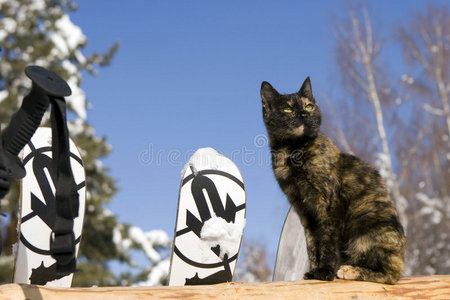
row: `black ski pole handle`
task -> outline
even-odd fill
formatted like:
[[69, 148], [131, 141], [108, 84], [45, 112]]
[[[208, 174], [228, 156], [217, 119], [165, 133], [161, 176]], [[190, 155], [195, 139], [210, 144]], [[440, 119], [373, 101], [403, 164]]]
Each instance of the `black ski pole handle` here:
[[50, 97], [63, 97], [71, 95], [71, 90], [66, 81], [56, 74], [42, 67], [36, 66], [29, 66], [25, 68], [25, 73], [32, 81], [32, 89], [24, 98], [20, 109], [12, 115], [10, 123], [1, 135], [5, 163], [10, 177], [18, 179], [25, 177], [25, 170], [18, 157], [19, 153], [30, 140], [41, 122], [42, 118], [50, 103]]

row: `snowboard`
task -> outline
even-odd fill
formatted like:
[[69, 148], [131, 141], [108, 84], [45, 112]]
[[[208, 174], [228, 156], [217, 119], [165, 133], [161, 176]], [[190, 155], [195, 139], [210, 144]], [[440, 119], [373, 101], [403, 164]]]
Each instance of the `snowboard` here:
[[177, 215], [172, 250], [168, 285], [173, 286], [214, 284], [232, 281], [233, 274], [235, 269], [245, 224], [246, 200], [246, 194], [243, 179], [238, 168], [232, 161], [211, 148], [201, 148], [195, 152], [183, 170], [180, 187]]
[[307, 250], [305, 233], [298, 214], [293, 207], [291, 207], [285, 220], [280, 238], [277, 254], [273, 277], [273, 281], [286, 281], [301, 280], [306, 272], [309, 271], [309, 260]]
[[[50, 240], [56, 216], [55, 186], [56, 178], [52, 166], [52, 132], [51, 128], [39, 127], [28, 144], [24, 147], [22, 158], [27, 175], [21, 180], [21, 187], [20, 208], [18, 225], [19, 237], [15, 250], [16, 256], [15, 260], [14, 283], [46, 285], [57, 287], [71, 287], [73, 273], [56, 273], [56, 260], [50, 255]], [[82, 160], [79, 152], [73, 141], [69, 138], [70, 148], [70, 160], [73, 176], [77, 185], [77, 190], [79, 197], [79, 206], [78, 217], [74, 219], [74, 228], [76, 247], [76, 254], [78, 251], [83, 224], [86, 191], [85, 174]]]

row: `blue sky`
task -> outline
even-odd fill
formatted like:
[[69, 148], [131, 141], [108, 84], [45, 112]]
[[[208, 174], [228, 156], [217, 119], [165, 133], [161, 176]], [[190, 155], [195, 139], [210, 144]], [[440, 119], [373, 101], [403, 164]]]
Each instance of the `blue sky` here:
[[[279, 236], [289, 205], [274, 179], [269, 160], [269, 148], [264, 140], [265, 130], [262, 118], [259, 91], [262, 80], [269, 81], [278, 91], [288, 93], [297, 91], [306, 76], [310, 76], [315, 96], [324, 112], [327, 108], [320, 95], [327, 95], [336, 101], [340, 98], [334, 51], [333, 18], [347, 16], [347, 1], [146, 1], [79, 0], [79, 10], [71, 14], [72, 22], [81, 27], [89, 42], [84, 52], [103, 51], [116, 41], [120, 41], [120, 47], [110, 66], [101, 69], [97, 77], [85, 75], [82, 86], [93, 108], [87, 114], [98, 135], [105, 136], [114, 150], [104, 161], [120, 188], [109, 207], [121, 220], [138, 226], [145, 230], [163, 229], [172, 236], [175, 223], [181, 170], [193, 152], [200, 147], [211, 147], [234, 160], [243, 175], [247, 191], [247, 225], [243, 234], [246, 240], [259, 242], [266, 246], [270, 266], [274, 263]], [[411, 14], [425, 7], [426, 2], [417, 0], [400, 1], [378, 0], [367, 3], [375, 32], [383, 36], [383, 42], [392, 44], [395, 40], [394, 27], [408, 20]], [[395, 47], [387, 46], [381, 49], [387, 54], [386, 61], [393, 70], [400, 69], [401, 54]]]

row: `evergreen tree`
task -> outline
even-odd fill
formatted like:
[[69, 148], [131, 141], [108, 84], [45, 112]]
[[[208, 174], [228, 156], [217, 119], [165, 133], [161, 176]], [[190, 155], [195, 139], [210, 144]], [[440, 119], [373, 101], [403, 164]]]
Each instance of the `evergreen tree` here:
[[[31, 81], [25, 77], [24, 68], [28, 65], [40, 65], [58, 74], [69, 83], [73, 95], [66, 97], [70, 119], [68, 126], [70, 135], [78, 147], [83, 158], [86, 175], [87, 188], [86, 207], [83, 232], [77, 268], [81, 271], [74, 275], [73, 286], [112, 285], [128, 285], [132, 284], [149, 285], [163, 284], [167, 279], [169, 264], [169, 252], [171, 241], [165, 232], [157, 230], [146, 232], [137, 227], [121, 223], [117, 219], [105, 206], [115, 194], [117, 189], [115, 180], [108, 175], [109, 170], [103, 166], [100, 159], [108, 155], [111, 150], [104, 137], [98, 137], [86, 118], [87, 112], [86, 96], [80, 87], [82, 79], [82, 71], [96, 76], [98, 67], [109, 65], [119, 45], [114, 43], [105, 53], [95, 53], [87, 58], [81, 51], [87, 44], [87, 39], [80, 28], [72, 23], [68, 13], [77, 9], [76, 3], [71, 0], [0, 0], [0, 56], [0, 123], [3, 129], [8, 124], [11, 116], [20, 106], [23, 98], [31, 89]], [[8, 218], [0, 220], [0, 229], [5, 238], [2, 242], [4, 251], [0, 259], [0, 283], [10, 282], [12, 275], [13, 261], [12, 246], [17, 240], [17, 220], [19, 191], [18, 182], [13, 182], [10, 193], [2, 201], [2, 207], [8, 214]], [[110, 263], [119, 261], [126, 265], [122, 274], [110, 271]], [[137, 264], [132, 260], [137, 251], [147, 257], [148, 261]], [[48, 125], [49, 119], [47, 114], [42, 122]]]
[[[97, 67], [108, 65], [118, 47], [116, 43], [104, 53], [96, 53], [89, 57], [84, 56], [81, 51], [88, 43], [80, 28], [72, 23], [67, 13], [77, 9], [77, 5], [71, 0], [0, 0], [0, 43], [1, 48], [0, 73], [0, 124], [5, 128], [11, 116], [19, 107], [23, 98], [30, 91], [31, 81], [24, 75], [24, 68], [28, 65], [40, 65], [58, 74], [68, 82], [72, 90], [72, 96], [66, 98], [70, 114], [69, 133], [79, 148], [83, 158], [86, 172], [87, 192], [86, 213], [78, 267], [81, 271], [74, 276], [74, 285], [101, 285], [116, 284], [115, 276], [106, 268], [108, 261], [114, 259], [128, 260], [125, 254], [117, 247], [113, 240], [113, 231], [118, 225], [116, 218], [103, 207], [108, 203], [116, 192], [116, 183], [108, 174], [108, 169], [103, 167], [99, 159], [108, 155], [111, 150], [104, 137], [98, 137], [86, 118], [86, 97], [79, 87], [82, 80], [82, 70], [95, 75]], [[13, 182], [9, 195], [2, 200], [2, 207], [10, 216], [1, 220], [1, 227], [3, 238], [3, 256], [0, 262], [0, 280], [7, 282], [11, 280], [12, 260], [12, 245], [18, 240], [16, 231], [19, 193], [17, 182]], [[48, 125], [48, 116], [43, 119]]]

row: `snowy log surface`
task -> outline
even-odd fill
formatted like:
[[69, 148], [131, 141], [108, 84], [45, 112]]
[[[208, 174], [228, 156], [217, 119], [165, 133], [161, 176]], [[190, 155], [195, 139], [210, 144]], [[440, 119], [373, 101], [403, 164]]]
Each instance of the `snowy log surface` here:
[[0, 286], [0, 299], [29, 299], [33, 300], [72, 299], [128, 299], [132, 300], [137, 299], [239, 299], [363, 299], [450, 299], [450, 275], [436, 275], [434, 276], [427, 276], [407, 277], [402, 279], [395, 285], [389, 285], [365, 282], [337, 280], [333, 282], [311, 281], [300, 281], [257, 283], [246, 284], [242, 283], [226, 283], [217, 285], [180, 287], [111, 287], [89, 288], [78, 288], [62, 289], [31, 285], [8, 284]]

